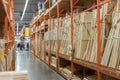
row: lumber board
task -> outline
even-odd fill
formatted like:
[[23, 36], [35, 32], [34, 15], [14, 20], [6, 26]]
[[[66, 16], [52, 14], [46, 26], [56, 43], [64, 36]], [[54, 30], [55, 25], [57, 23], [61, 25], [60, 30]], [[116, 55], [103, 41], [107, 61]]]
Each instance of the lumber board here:
[[[96, 32], [97, 34], [97, 10], [95, 9], [90, 12], [85, 12], [81, 13], [74, 17], [74, 35], [75, 51], [75, 57], [78, 58], [89, 61], [97, 63], [97, 36]], [[109, 45], [113, 44], [113, 42], [108, 40], [110, 44], [107, 44], [107, 40], [106, 39], [109, 35], [110, 33], [112, 36], [112, 32], [115, 32], [110, 30], [111, 29], [111, 25], [107, 23], [111, 23], [112, 22], [112, 18], [111, 14], [113, 11], [115, 4], [114, 2], [109, 2], [111, 3], [107, 3], [102, 6], [100, 10], [101, 14], [100, 13], [101, 25], [101, 51], [103, 51], [106, 45], [110, 46], [105, 48], [107, 48], [106, 50], [108, 51], [105, 51], [110, 53], [111, 51], [107, 49], [113, 48]], [[104, 60], [101, 62], [105, 63], [108, 63], [109, 58], [108, 57], [111, 55], [104, 54], [105, 56], [104, 55]], [[108, 58], [107, 61], [105, 61], [106, 58]], [[118, 63], [119, 63], [119, 61], [115, 61]]]
[[45, 54], [44, 51], [44, 40], [42, 40], [42, 50], [41, 53], [42, 51], [41, 55], [43, 61], [44, 59]]
[[120, 33], [120, 26], [119, 28], [120, 24], [120, 21], [119, 23], [120, 16], [119, 11], [120, 13], [119, 9], [120, 11], [120, 1], [118, 0], [116, 5], [111, 14], [112, 14], [111, 19], [112, 17], [112, 23], [109, 34], [108, 35], [107, 41], [105, 46], [105, 50], [102, 57], [101, 64], [111, 67], [115, 68], [119, 68], [120, 64], [119, 63], [120, 59], [119, 48], [120, 41], [119, 37]]
[[28, 80], [28, 72], [26, 71], [16, 72], [10, 71], [8, 72], [0, 72], [0, 80]]
[[[60, 30], [59, 35], [60, 45], [61, 43], [60, 48], [60, 53], [65, 53], [63, 54], [69, 55], [69, 52], [68, 47], [70, 44], [70, 18], [67, 18], [66, 21], [64, 17], [64, 21], [61, 21], [60, 29], [59, 27]], [[57, 27], [56, 22], [57, 19], [52, 19], [51, 26], [52, 24], [52, 27], [50, 31], [49, 32], [51, 33], [48, 33], [52, 35], [50, 36], [51, 44], [51, 50], [57, 52], [58, 43], [57, 38], [58, 38], [57, 33], [57, 29], [59, 28], [55, 28]], [[45, 37], [47, 36], [48, 37], [47, 35], [49, 34], [45, 33]], [[46, 39], [49, 40], [46, 38], [44, 39]], [[69, 24], [68, 22], [69, 20]]]
[[74, 34], [75, 49], [75, 57], [78, 58], [86, 60], [90, 60], [90, 56], [92, 56], [92, 52], [91, 54], [92, 50], [92, 46], [95, 46], [92, 44], [95, 44], [94, 40], [95, 42], [95, 39], [96, 35], [95, 37], [96, 32], [95, 34], [96, 28], [95, 24], [96, 25], [95, 21], [96, 17], [96, 16], [94, 18], [95, 13], [96, 14], [96, 10], [93, 11], [95, 12], [85, 12], [75, 17], [74, 22], [74, 29], [75, 27]]

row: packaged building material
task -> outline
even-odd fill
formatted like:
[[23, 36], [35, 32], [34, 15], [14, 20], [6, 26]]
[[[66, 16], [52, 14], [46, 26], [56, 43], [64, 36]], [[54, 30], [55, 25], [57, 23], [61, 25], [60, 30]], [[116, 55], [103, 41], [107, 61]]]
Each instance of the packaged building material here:
[[96, 32], [97, 34], [96, 21], [96, 10], [93, 10], [93, 12], [84, 12], [76, 16], [75, 15], [74, 22], [74, 34], [75, 50], [75, 57], [81, 59], [88, 60], [94, 62], [96, 62], [97, 54], [97, 36]]
[[50, 35], [51, 45], [51, 50], [56, 52], [57, 50], [57, 28], [55, 28], [50, 31], [51, 37]]
[[53, 57], [52, 55], [51, 60], [51, 65], [55, 67], [56, 67], [56, 57]]
[[107, 40], [106, 43], [104, 52], [102, 56], [101, 64], [107, 66], [115, 68], [120, 68], [120, 56], [119, 51], [120, 53], [119, 49], [120, 45], [119, 46], [120, 42], [119, 38], [120, 32], [120, 26], [119, 28], [120, 24], [119, 20], [120, 18], [120, 13], [119, 15], [120, 11], [119, 12], [120, 8], [120, 1], [118, 0], [117, 3], [114, 3], [113, 6], [115, 6], [111, 11], [110, 16], [111, 14], [112, 21], [110, 22], [112, 22], [110, 30], [108, 34]]
[[0, 72], [0, 80], [28, 80], [28, 72], [26, 71], [23, 71], [19, 72]]
[[[41, 47], [43, 48], [40, 50], [42, 50], [41, 53], [41, 57], [43, 61], [44, 59], [45, 54], [44, 51], [44, 46]], [[42, 46], [43, 44], [44, 45], [44, 40], [42, 40]]]
[[[57, 52], [58, 46], [58, 38], [60, 42], [60, 53], [67, 55], [70, 55], [70, 51], [69, 46], [71, 46], [71, 41], [70, 43], [71, 39], [70, 36], [71, 38], [70, 27], [70, 17], [66, 17], [62, 19], [61, 18], [60, 24], [59, 33], [57, 33], [58, 30], [57, 19], [51, 19], [51, 25], [51, 30], [45, 33], [44, 39], [46, 40], [46, 47], [48, 50], [51, 42], [51, 50], [55, 52]], [[49, 23], [49, 19], [48, 22]], [[50, 24], [47, 24], [49, 25], [50, 25]]]
[[37, 34], [38, 35], [37, 38], [37, 54], [40, 58], [40, 44], [41, 40], [40, 33], [39, 31]]
[[45, 46], [46, 50], [50, 50], [50, 41], [49, 37], [50, 39], [50, 34], [49, 33], [51, 32], [48, 31], [46, 32], [45, 33], [44, 38], [45, 42]]
[[83, 77], [85, 78], [82, 80], [97, 80], [97, 76], [95, 75], [92, 75], [90, 76]]
[[0, 40], [0, 71], [5, 71], [5, 67], [6, 65], [5, 62], [6, 64], [5, 53], [5, 43], [7, 43], [7, 40], [1, 39]]
[[69, 46], [71, 46], [71, 33], [70, 28], [71, 30], [70, 25], [70, 18], [68, 15], [65, 19], [64, 17], [63, 20], [61, 18], [61, 25], [59, 30], [60, 30], [59, 34], [60, 46], [60, 53], [67, 55], [71, 55], [71, 51], [70, 53], [71, 49], [70, 51]]
[[[95, 9], [89, 12], [85, 12], [81, 13], [74, 17], [74, 34], [75, 50], [75, 57], [81, 59], [93, 62], [97, 62], [97, 33], [96, 35], [97, 31], [97, 10]], [[105, 47], [106, 43], [106, 41], [105, 37], [107, 37], [109, 33], [110, 27], [111, 26], [107, 24], [110, 23], [112, 19], [109, 15], [108, 17], [109, 14], [107, 14], [113, 8], [114, 4], [113, 2], [109, 3], [108, 3], [102, 6], [100, 10], [101, 14], [100, 16], [101, 16], [100, 20], [101, 18], [101, 51], [103, 51]]]
[[71, 77], [71, 71], [69, 69], [65, 68], [60, 68], [60, 72], [70, 79]]
[[70, 80], [83, 80], [79, 78], [80, 77], [75, 76]]

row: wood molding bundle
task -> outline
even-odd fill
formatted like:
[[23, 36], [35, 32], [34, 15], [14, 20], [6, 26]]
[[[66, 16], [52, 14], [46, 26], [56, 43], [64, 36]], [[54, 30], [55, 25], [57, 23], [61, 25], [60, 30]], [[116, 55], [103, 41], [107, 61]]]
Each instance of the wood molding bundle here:
[[74, 35], [75, 51], [75, 57], [81, 59], [87, 60], [92, 62], [96, 62], [97, 56], [97, 33], [96, 35], [97, 31], [96, 22], [96, 18], [97, 12], [96, 14], [96, 9], [91, 12], [86, 12], [79, 14], [81, 15], [75, 16], [74, 21]]
[[101, 62], [103, 65], [111, 67], [120, 69], [120, 53], [119, 55], [120, 49], [120, 35], [119, 37], [120, 33], [120, 21], [119, 23], [120, 17], [120, 1], [118, 0], [117, 3], [117, 4], [111, 13], [112, 23], [109, 34], [108, 35], [107, 42], [106, 43], [104, 52], [102, 58]]
[[[88, 12], [84, 12], [76, 16], [75, 15], [74, 22], [74, 35], [75, 51], [75, 57], [81, 59], [93, 62], [95, 62], [96, 64], [97, 60], [97, 22], [96, 24], [97, 20], [97, 10], [95, 9], [93, 10]], [[102, 6], [100, 10], [101, 12], [101, 16], [100, 14], [101, 20], [101, 51], [103, 51], [105, 47], [106, 43], [106, 37], [108, 37], [109, 33], [112, 33], [110, 32], [109, 32], [111, 27], [109, 23], [113, 22], [111, 21], [112, 19], [110, 14], [108, 14], [108, 12], [111, 13], [111, 11], [112, 11], [114, 7], [112, 7], [116, 5], [115, 4], [114, 2], [109, 2], [111, 3], [107, 3]], [[107, 65], [106, 59], [107, 58], [108, 61], [110, 59], [108, 58], [107, 57], [109, 56], [107, 52], [104, 53], [106, 54], [104, 54], [102, 59], [103, 61], [101, 62], [106, 62]], [[109, 52], [109, 50], [111, 48], [107, 48]], [[109, 42], [108, 44], [110, 46]], [[109, 41], [109, 39], [107, 40]], [[106, 58], [104, 57], [106, 56]], [[113, 59], [112, 61], [114, 61]]]
[[71, 37], [70, 24], [70, 18], [68, 15], [65, 19], [64, 17], [63, 20], [61, 20], [60, 32], [59, 33], [60, 47], [60, 53], [67, 55], [71, 55], [69, 47], [71, 46]]

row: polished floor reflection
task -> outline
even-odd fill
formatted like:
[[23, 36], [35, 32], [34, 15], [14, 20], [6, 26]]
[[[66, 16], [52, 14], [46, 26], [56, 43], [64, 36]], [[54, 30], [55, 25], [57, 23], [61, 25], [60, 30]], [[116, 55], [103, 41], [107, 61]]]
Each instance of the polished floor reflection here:
[[30, 80], [64, 80], [62, 77], [57, 74], [52, 70], [45, 64], [38, 59], [36, 58], [30, 53], [26, 51], [17, 51], [16, 58], [17, 56], [16, 60], [17, 58], [16, 63], [16, 71], [22, 71], [27, 70], [28, 71], [29, 79]]

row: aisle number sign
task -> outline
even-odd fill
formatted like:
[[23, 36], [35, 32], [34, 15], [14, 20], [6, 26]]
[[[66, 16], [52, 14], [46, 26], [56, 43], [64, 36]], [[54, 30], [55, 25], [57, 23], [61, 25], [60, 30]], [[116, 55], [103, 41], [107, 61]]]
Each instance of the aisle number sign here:
[[25, 28], [25, 36], [29, 36], [29, 28]]

